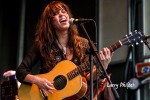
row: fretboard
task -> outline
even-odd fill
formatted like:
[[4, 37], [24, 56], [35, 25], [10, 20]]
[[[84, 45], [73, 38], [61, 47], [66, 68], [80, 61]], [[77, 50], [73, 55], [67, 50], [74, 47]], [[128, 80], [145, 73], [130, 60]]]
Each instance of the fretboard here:
[[[89, 65], [90, 65], [88, 61], [87, 63], [85, 63], [79, 66], [73, 70], [71, 72], [67, 73], [67, 75], [69, 79], [70, 80], [74, 78], [83, 72], [89, 69]], [[115, 52], [114, 51], [122, 46], [122, 43], [119, 39], [119, 41], [108, 47], [109, 48], [111, 52]]]
[[73, 70], [71, 72], [67, 73], [67, 75], [69, 79], [70, 80], [74, 78], [83, 72], [87, 70], [89, 70], [89, 62], [85, 62], [87, 63], [84, 63]]
[[120, 40], [118, 41], [112, 45], [108, 47], [110, 50], [110, 52], [113, 52], [122, 46], [122, 42]]

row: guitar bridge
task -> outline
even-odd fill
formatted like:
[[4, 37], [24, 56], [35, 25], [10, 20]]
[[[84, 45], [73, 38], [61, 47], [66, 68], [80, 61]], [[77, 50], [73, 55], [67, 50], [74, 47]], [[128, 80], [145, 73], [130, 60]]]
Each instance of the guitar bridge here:
[[46, 92], [40, 89], [40, 91], [42, 95], [42, 97], [45, 99], [43, 100], [48, 100], [48, 96]]

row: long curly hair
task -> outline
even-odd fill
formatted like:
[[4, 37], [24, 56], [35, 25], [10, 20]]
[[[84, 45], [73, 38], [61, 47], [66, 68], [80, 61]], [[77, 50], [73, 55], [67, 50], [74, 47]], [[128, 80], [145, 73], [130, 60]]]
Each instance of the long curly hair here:
[[[52, 48], [52, 44], [55, 43], [56, 43], [57, 36], [56, 35], [55, 30], [51, 22], [52, 22], [52, 18], [55, 14], [57, 11], [57, 9], [62, 8], [66, 10], [69, 16], [69, 18], [72, 18], [73, 16], [71, 13], [71, 9], [70, 11], [69, 6], [62, 2], [58, 1], [54, 1], [50, 3], [45, 7], [45, 8], [42, 13], [41, 17], [37, 25], [37, 29], [35, 35], [35, 43], [36, 45], [39, 49], [42, 56], [43, 57], [46, 64], [46, 66], [50, 67], [50, 63], [52, 62], [54, 56], [55, 55], [51, 54], [50, 49]], [[82, 53], [81, 46], [78, 44], [80, 43], [80, 39], [78, 33], [77, 26], [75, 25], [70, 25], [68, 32], [69, 32], [69, 39], [68, 46], [72, 48], [73, 48], [74, 51], [80, 60], [83, 56], [83, 51]]]

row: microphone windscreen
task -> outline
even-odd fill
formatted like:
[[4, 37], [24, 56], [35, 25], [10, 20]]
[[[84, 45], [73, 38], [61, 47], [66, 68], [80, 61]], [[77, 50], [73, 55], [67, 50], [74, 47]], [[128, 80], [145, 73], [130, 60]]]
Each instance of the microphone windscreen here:
[[74, 24], [74, 18], [72, 18], [69, 20], [69, 24], [72, 25]]

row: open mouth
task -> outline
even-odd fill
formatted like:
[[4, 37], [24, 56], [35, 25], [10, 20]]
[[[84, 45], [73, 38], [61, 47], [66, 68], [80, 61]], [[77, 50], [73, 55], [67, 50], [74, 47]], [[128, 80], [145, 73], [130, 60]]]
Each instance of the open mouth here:
[[60, 23], [66, 23], [68, 21], [65, 19], [61, 20], [60, 19]]

